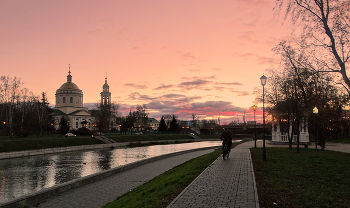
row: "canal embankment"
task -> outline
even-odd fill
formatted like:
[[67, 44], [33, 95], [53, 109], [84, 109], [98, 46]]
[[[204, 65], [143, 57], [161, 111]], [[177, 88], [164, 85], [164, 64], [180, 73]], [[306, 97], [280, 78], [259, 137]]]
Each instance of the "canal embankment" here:
[[6, 159], [22, 157], [27, 157], [48, 154], [52, 154], [65, 152], [76, 151], [94, 150], [99, 149], [118, 148], [130, 146], [131, 147], [147, 145], [171, 144], [184, 143], [196, 142], [205, 141], [213, 141], [211, 140], [205, 140], [192, 139], [188, 140], [165, 140], [149, 141], [127, 142], [118, 143], [104, 144], [87, 145], [75, 146], [62, 147], [52, 148], [39, 149], [33, 150], [26, 150], [22, 151], [6, 152], [0, 153], [0, 160], [2, 159]]

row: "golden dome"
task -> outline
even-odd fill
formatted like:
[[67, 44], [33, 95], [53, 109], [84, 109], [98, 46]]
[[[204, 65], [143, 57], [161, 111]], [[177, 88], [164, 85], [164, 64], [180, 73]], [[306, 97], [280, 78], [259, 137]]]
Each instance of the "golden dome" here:
[[78, 86], [74, 83], [72, 82], [67, 82], [63, 84], [59, 89], [60, 90], [80, 90]]

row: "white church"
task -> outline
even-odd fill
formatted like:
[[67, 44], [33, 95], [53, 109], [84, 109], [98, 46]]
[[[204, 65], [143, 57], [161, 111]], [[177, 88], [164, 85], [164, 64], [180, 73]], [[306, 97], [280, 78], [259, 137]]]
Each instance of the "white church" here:
[[[75, 130], [84, 127], [90, 130], [94, 130], [94, 120], [89, 109], [83, 106], [83, 92], [76, 84], [72, 82], [72, 77], [71, 72], [69, 66], [69, 70], [67, 78], [67, 82], [63, 83], [60, 88], [56, 90], [55, 99], [55, 107], [53, 108], [54, 118], [54, 123], [53, 123], [55, 130], [59, 130], [59, 124], [62, 117], [66, 117], [71, 130]], [[103, 86], [103, 90], [101, 93], [101, 104], [111, 104], [111, 92], [109, 92], [109, 86], [107, 83], [107, 76], [105, 79], [105, 83]], [[112, 129], [115, 126], [111, 126]]]

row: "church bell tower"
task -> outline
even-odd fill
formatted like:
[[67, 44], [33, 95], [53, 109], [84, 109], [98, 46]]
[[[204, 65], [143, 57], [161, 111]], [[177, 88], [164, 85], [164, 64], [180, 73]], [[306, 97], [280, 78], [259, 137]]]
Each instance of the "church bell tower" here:
[[101, 104], [106, 105], [112, 104], [111, 103], [111, 92], [109, 92], [109, 85], [107, 83], [107, 75], [105, 79], [105, 84], [103, 86], [103, 91], [99, 94], [101, 94]]

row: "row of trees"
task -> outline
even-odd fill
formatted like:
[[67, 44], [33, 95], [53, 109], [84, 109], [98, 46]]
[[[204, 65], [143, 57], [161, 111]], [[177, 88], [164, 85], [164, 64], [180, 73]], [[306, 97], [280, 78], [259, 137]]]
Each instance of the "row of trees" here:
[[178, 120], [176, 115], [173, 115], [167, 114], [162, 116], [160, 121], [158, 131], [164, 132], [169, 131], [175, 133], [179, 133], [181, 130], [181, 124], [179, 124], [180, 121]]
[[[290, 47], [280, 43], [278, 50], [283, 58], [283, 70], [274, 70], [269, 73], [269, 78], [268, 87], [265, 93], [265, 100], [271, 107], [267, 110], [273, 117], [282, 119], [282, 132], [288, 133], [290, 146], [291, 146], [293, 135], [297, 135], [297, 140], [299, 140], [299, 132], [305, 129], [300, 129], [301, 123], [306, 119], [309, 124], [315, 124], [308, 126], [311, 132], [316, 132], [316, 127], [320, 133], [321, 146], [323, 146], [326, 134], [335, 137], [339, 136], [340, 129], [348, 129], [348, 123], [347, 118], [344, 114], [344, 108], [348, 103], [349, 97], [342, 87], [334, 85], [333, 78], [330, 74], [324, 73], [316, 73], [309, 68], [304, 68], [300, 63], [308, 62], [307, 57], [297, 53]], [[314, 115], [313, 110], [316, 106], [318, 113]], [[289, 128], [290, 124], [292, 127], [291, 133]]]
[[105, 132], [109, 131], [110, 128], [113, 127], [113, 123], [116, 123], [112, 120], [115, 120], [118, 113], [119, 105], [114, 103], [106, 104], [100, 103], [96, 103], [93, 110], [91, 112], [93, 118], [94, 116], [95, 127], [101, 132]]
[[[169, 131], [174, 133], [178, 133], [181, 132], [182, 128], [184, 128], [183, 123], [178, 118], [176, 115], [167, 114], [162, 116], [160, 122], [159, 126], [158, 131], [164, 132]], [[207, 129], [211, 130], [209, 129], [219, 129], [219, 125], [216, 120], [204, 120], [206, 119], [202, 120], [202, 128]], [[192, 114], [192, 119], [193, 117], [192, 124], [191, 122], [192, 127], [196, 127], [197, 122], [196, 122], [195, 118], [196, 118], [195, 114]]]
[[35, 96], [32, 92], [25, 88], [23, 88], [23, 84], [20, 79], [16, 77], [12, 78], [8, 76], [1, 76], [0, 81], [0, 116], [2, 128], [1, 131], [9, 133], [11, 135], [26, 136], [33, 133], [40, 135], [46, 132], [50, 132], [52, 129], [51, 121], [52, 123], [52, 112], [49, 106], [46, 95], [44, 92], [39, 96]]
[[134, 128], [138, 128], [139, 129], [145, 133], [147, 128], [148, 114], [146, 111], [147, 110], [147, 106], [145, 104], [143, 105], [137, 105], [136, 110], [137, 111], [130, 111], [128, 115], [124, 117], [117, 117], [117, 124], [120, 124], [121, 133], [122, 132], [126, 134], [127, 131]]

